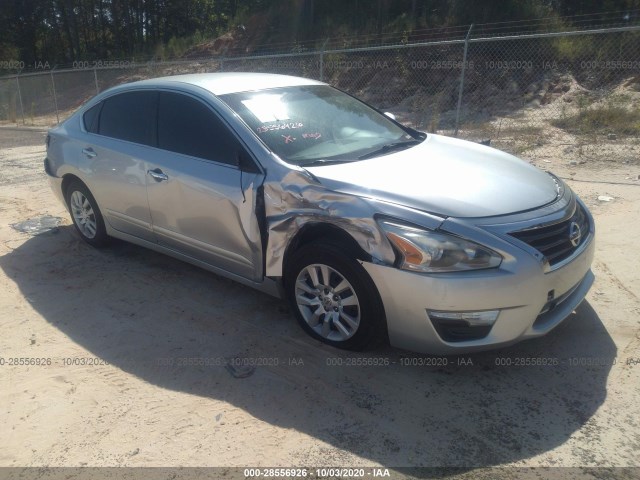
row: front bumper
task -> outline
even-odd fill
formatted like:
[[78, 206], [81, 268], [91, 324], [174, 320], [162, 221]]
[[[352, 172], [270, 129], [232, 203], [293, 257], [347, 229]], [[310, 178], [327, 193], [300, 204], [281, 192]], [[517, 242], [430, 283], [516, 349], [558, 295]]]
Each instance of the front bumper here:
[[[512, 344], [525, 339], [544, 335], [561, 323], [583, 300], [594, 281], [594, 277], [590, 269], [595, 249], [594, 237], [592, 236], [582, 252], [561, 268], [545, 273], [542, 264], [524, 251], [514, 260], [519, 267], [511, 270], [499, 269], [464, 273], [444, 274], [418, 274], [383, 265], [365, 262], [364, 266], [379, 290], [385, 309], [390, 342], [393, 346], [421, 353], [438, 354], [457, 354], [496, 348]], [[500, 310], [500, 314], [487, 335], [483, 338], [474, 340], [450, 342], [443, 340], [428, 317], [427, 310], [467, 312], [473, 311]], [[558, 301], [550, 303], [550, 295]]]

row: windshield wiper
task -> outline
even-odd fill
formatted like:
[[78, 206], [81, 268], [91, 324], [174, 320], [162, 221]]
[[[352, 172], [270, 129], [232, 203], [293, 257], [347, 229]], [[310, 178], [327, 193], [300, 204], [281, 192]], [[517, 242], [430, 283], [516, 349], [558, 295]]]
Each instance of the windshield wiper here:
[[373, 151], [358, 157], [358, 159], [365, 159], [370, 158], [384, 154], [388, 153], [395, 150], [402, 150], [422, 143], [422, 140], [406, 140], [404, 141], [399, 141], [383, 145], [383, 146]]
[[325, 165], [337, 164], [346, 163], [352, 162], [354, 160], [332, 159], [318, 159], [302, 164], [299, 165], [302, 167]]

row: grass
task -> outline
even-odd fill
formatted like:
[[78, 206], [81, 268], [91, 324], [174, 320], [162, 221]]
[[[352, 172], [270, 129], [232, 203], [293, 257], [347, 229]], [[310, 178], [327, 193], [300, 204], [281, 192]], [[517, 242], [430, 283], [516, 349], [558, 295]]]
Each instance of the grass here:
[[640, 135], [640, 112], [637, 108], [632, 110], [619, 106], [603, 106], [601, 107], [582, 109], [575, 115], [552, 120], [551, 124], [568, 132], [574, 134], [603, 134], [612, 133], [624, 136], [635, 136]]

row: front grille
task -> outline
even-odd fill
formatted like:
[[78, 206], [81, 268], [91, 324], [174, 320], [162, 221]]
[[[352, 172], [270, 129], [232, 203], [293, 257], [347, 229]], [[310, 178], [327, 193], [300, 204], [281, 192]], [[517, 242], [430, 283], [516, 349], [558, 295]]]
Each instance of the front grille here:
[[[544, 255], [551, 266], [552, 266], [570, 257], [576, 249], [586, 242], [589, 235], [589, 225], [588, 216], [580, 204], [577, 204], [576, 211], [572, 217], [564, 221], [555, 224], [531, 228], [510, 233], [510, 235], [529, 245], [537, 250]], [[574, 224], [579, 228], [580, 236], [578, 243], [574, 245], [571, 238], [572, 232], [575, 236], [576, 230]]]

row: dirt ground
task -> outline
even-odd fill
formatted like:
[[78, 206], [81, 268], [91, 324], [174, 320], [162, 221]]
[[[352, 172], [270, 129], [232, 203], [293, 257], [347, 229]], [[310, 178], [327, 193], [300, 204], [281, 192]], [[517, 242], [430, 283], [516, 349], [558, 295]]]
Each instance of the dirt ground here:
[[[388, 348], [356, 355], [322, 345], [304, 335], [283, 302], [162, 255], [120, 242], [105, 250], [95, 250], [79, 240], [62, 205], [56, 202], [42, 169], [45, 131], [1, 128], [0, 133], [0, 311], [0, 467], [86, 466], [351, 467], [465, 467], [451, 475], [473, 478], [510, 478], [511, 470], [491, 467], [579, 467], [575, 473], [597, 479], [597, 467], [640, 467], [640, 254], [640, 166], [610, 162], [570, 165], [561, 157], [535, 160], [536, 165], [560, 174], [588, 204], [597, 222], [596, 282], [587, 298], [570, 318], [547, 336], [498, 351], [440, 360], [439, 366], [424, 366], [424, 357]], [[35, 236], [17, 231], [10, 225], [47, 214], [63, 218], [58, 230]], [[608, 475], [635, 479], [637, 469]]]

